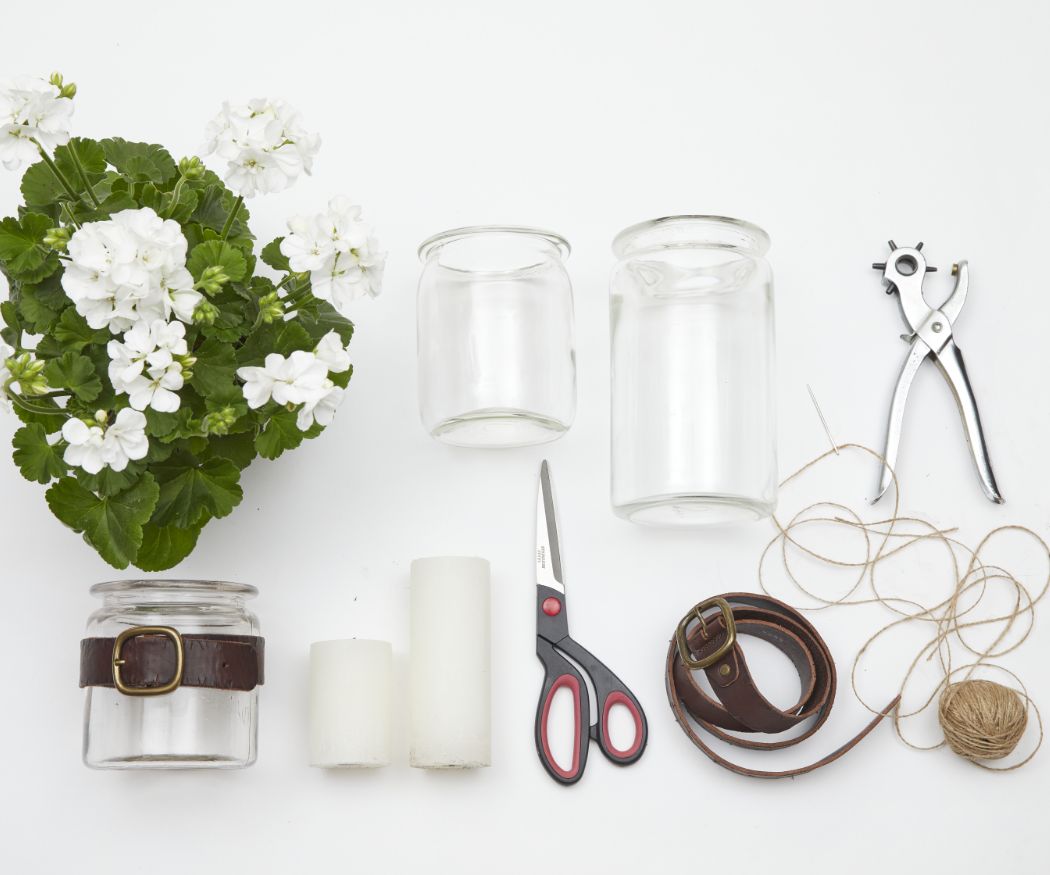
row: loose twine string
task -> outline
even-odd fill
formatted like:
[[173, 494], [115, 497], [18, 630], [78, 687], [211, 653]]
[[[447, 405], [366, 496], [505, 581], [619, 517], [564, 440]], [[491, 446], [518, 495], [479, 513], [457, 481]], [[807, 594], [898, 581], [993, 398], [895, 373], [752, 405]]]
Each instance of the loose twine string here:
[[[759, 559], [758, 578], [762, 591], [773, 596], [767, 584], [767, 561], [779, 554], [788, 580], [796, 589], [819, 604], [813, 611], [846, 605], [878, 604], [897, 616], [871, 636], [858, 651], [851, 668], [851, 684], [856, 697], [871, 713], [879, 713], [858, 690], [858, 669], [879, 640], [893, 629], [912, 624], [930, 624], [931, 636], [915, 654], [898, 688], [903, 701], [894, 714], [894, 726], [902, 742], [916, 750], [934, 750], [945, 746], [982, 768], [994, 771], [1013, 771], [1030, 761], [1044, 741], [1041, 714], [1018, 676], [993, 661], [1014, 651], [1030, 636], [1034, 623], [1035, 608], [1050, 588], [1050, 549], [1041, 537], [1025, 526], [1007, 525], [992, 529], [973, 550], [955, 536], [956, 528], [940, 528], [921, 518], [901, 515], [900, 483], [891, 467], [894, 498], [893, 513], [889, 518], [866, 523], [852, 508], [830, 501], [814, 502], [796, 513], [785, 525], [776, 515], [772, 517], [779, 533], [767, 544]], [[921, 544], [943, 545], [952, 590], [948, 596], [934, 606], [897, 595], [883, 595], [877, 572], [886, 561]], [[981, 560], [990, 543], [1011, 532], [1031, 539], [1047, 562], [1047, 575], [1035, 595], [1014, 572]], [[828, 526], [864, 536], [864, 559], [839, 559], [801, 542], [803, 529]], [[845, 592], [835, 598], [825, 597], [803, 582], [795, 567], [801, 555], [833, 568], [856, 572]], [[938, 699], [938, 717], [945, 737], [935, 744], [921, 744], [906, 737], [905, 722], [925, 712]], [[940, 669], [940, 680], [918, 707], [904, 711], [905, 695], [916, 682], [917, 668], [936, 659]], [[798, 469], [781, 483], [782, 491], [833, 456], [846, 451], [886, 462], [880, 454], [860, 444], [833, 444], [833, 448]], [[1011, 765], [992, 765], [987, 761], [1005, 758], [1015, 751], [1028, 726], [1030, 713], [1035, 715], [1039, 735], [1030, 753]], [[993, 588], [1005, 588], [1011, 595], [1012, 609], [992, 616], [977, 615], [977, 608]], [[992, 629], [995, 639], [985, 646], [974, 644], [966, 632], [980, 628]], [[978, 672], [994, 671], [1011, 679], [1016, 686], [1008, 686], [974, 676]], [[964, 651], [966, 664], [955, 666], [954, 650]], [[1016, 641], [1006, 642], [1013, 631]]]

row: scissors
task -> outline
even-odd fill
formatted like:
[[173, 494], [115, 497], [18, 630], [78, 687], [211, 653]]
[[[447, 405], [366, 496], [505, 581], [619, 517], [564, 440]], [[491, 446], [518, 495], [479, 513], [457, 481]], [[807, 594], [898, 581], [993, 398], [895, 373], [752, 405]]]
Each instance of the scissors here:
[[[537, 601], [537, 654], [545, 669], [545, 676], [536, 715], [535, 738], [540, 760], [551, 777], [562, 784], [571, 785], [579, 780], [585, 768], [590, 740], [595, 740], [606, 757], [617, 765], [630, 765], [642, 757], [647, 741], [647, 724], [645, 715], [636, 697], [606, 666], [569, 636], [561, 557], [549, 468], [545, 460], [541, 467], [537, 512], [536, 543]], [[548, 722], [555, 693], [566, 687], [572, 692], [574, 711], [574, 732], [571, 767], [565, 769], [553, 758], [548, 738]], [[609, 714], [615, 705], [625, 706], [634, 720], [633, 742], [625, 749], [615, 748], [609, 737]], [[590, 726], [590, 699], [587, 682], [579, 669], [586, 673], [595, 691], [598, 720]]]
[[1000, 504], [1004, 501], [995, 479], [977, 405], [961, 352], [954, 340], [953, 327], [965, 301], [968, 289], [968, 265], [965, 259], [952, 267], [956, 279], [954, 291], [940, 308], [931, 308], [924, 298], [922, 286], [925, 275], [937, 269], [927, 265], [920, 242], [914, 247], [898, 247], [892, 240], [888, 242], [892, 253], [887, 262], [874, 264], [873, 268], [883, 271], [887, 294], [897, 293], [902, 313], [911, 333], [901, 337], [911, 345], [898, 379], [891, 404], [884, 456], [876, 501], [886, 493], [892, 479], [891, 468], [896, 464], [907, 397], [914, 378], [923, 361], [931, 357], [947, 381], [958, 404], [969, 445], [983, 490], [990, 500]]

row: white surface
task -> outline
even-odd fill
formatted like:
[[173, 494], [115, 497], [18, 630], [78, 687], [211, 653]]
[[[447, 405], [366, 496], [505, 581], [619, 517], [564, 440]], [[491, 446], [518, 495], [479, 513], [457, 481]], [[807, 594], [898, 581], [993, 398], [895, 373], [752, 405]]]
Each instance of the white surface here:
[[[92, 604], [88, 584], [118, 575], [49, 515], [41, 488], [0, 464], [4, 605], [0, 627], [1, 749], [0, 868], [6, 872], [101, 872], [148, 861], [151, 871], [557, 872], [687, 871], [702, 854], [704, 871], [1045, 872], [1048, 750], [1019, 773], [989, 776], [946, 753], [913, 753], [884, 726], [841, 763], [795, 782], [755, 783], [719, 770], [688, 745], [665, 704], [661, 672], [665, 644], [679, 615], [700, 596], [755, 587], [755, 561], [771, 530], [763, 524], [707, 535], [643, 530], [615, 518], [608, 507], [608, 284], [611, 236], [631, 222], [674, 212], [718, 212], [755, 221], [771, 234], [778, 303], [780, 454], [785, 473], [827, 447], [804, 386], [812, 383], [838, 439], [878, 443], [903, 348], [899, 314], [868, 265], [884, 256], [884, 239], [924, 240], [933, 265], [966, 256], [974, 270], [971, 297], [958, 326], [1008, 504], [996, 509], [980, 495], [952, 400], [934, 369], [924, 369], [914, 388], [901, 459], [909, 508], [975, 537], [1002, 521], [1048, 527], [1050, 409], [1047, 379], [1048, 106], [1050, 7], [1042, 3], [531, 3], [209, 4], [185, 1], [155, 16], [142, 4], [13, 4], [4, 10], [4, 71], [61, 71], [78, 83], [76, 133], [149, 140], [189, 153], [223, 99], [275, 93], [296, 103], [325, 142], [312, 179], [251, 205], [261, 241], [281, 231], [287, 214], [317, 210], [332, 193], [347, 192], [364, 204], [391, 253], [384, 297], [358, 307], [352, 389], [330, 432], [276, 464], [257, 461], [244, 478], [245, 501], [229, 519], [209, 524], [197, 552], [176, 573], [254, 582], [268, 650], [258, 765], [226, 774], [97, 774], [81, 766], [77, 642]], [[545, 448], [492, 453], [453, 450], [427, 438], [416, 417], [414, 296], [417, 242], [448, 226], [496, 221], [546, 225], [570, 238], [578, 323], [579, 419], [564, 440]], [[493, 768], [467, 773], [427, 774], [407, 767], [408, 562], [419, 555], [477, 554], [493, 561]], [[626, 679], [649, 711], [651, 748], [637, 766], [621, 771], [593, 751], [583, 783], [566, 791], [547, 778], [533, 750], [533, 716], [541, 669], [533, 654], [533, 501], [540, 458], [551, 457], [559, 498], [574, 635]], [[373, 773], [327, 773], [307, 767], [308, 643], [353, 635], [392, 640], [402, 689], [393, 766]], [[882, 614], [842, 609], [815, 616], [843, 670]], [[1021, 653], [1006, 660], [1050, 708], [1046, 618]], [[818, 755], [850, 735], [865, 717], [846, 687], [830, 724], [798, 759]], [[841, 479], [855, 504], [873, 489], [875, 470], [854, 463]], [[904, 591], [927, 591], [930, 567], [897, 569]], [[898, 665], [872, 668], [873, 695], [889, 694]], [[18, 177], [0, 173], [2, 212], [15, 210]], [[16, 426], [0, 419], [4, 442]]]
[[456, 769], [486, 767], [491, 764], [491, 573], [489, 561], [483, 558], [442, 556], [416, 559], [411, 564], [410, 703], [409, 761], [413, 767], [427, 769]]
[[389, 765], [391, 756], [391, 710], [393, 687], [392, 648], [389, 642], [364, 639], [343, 639], [312, 643], [311, 648], [310, 675], [310, 765], [321, 767], [377, 767]]

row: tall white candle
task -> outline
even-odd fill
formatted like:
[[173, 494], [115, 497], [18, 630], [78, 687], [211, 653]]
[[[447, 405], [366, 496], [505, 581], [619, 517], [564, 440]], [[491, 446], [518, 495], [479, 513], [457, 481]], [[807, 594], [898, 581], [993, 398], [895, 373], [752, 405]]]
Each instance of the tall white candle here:
[[490, 765], [490, 563], [480, 558], [440, 557], [414, 560], [411, 569], [411, 697], [410, 762], [413, 767], [429, 769], [473, 768]]
[[332, 640], [313, 643], [311, 647], [310, 674], [310, 764], [325, 768], [340, 767], [375, 768], [390, 763], [390, 728], [392, 657], [391, 645], [387, 642], [367, 640]]

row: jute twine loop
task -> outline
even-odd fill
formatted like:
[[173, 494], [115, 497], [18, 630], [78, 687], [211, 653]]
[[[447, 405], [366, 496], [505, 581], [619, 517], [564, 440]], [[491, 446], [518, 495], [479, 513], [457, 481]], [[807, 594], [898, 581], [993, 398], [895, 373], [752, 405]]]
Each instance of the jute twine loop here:
[[[941, 528], [921, 518], [901, 515], [900, 483], [891, 468], [894, 496], [893, 513], [887, 518], [867, 523], [854, 509], [834, 502], [816, 502], [795, 513], [786, 524], [774, 515], [777, 534], [762, 551], [758, 570], [759, 586], [769, 595], [765, 570], [770, 557], [779, 554], [783, 571], [791, 585], [817, 604], [805, 610], [822, 610], [843, 605], [878, 604], [896, 616], [864, 642], [853, 662], [851, 677], [854, 692], [868, 710], [878, 713], [857, 690], [858, 667], [890, 630], [916, 623], [929, 624], [930, 638], [917, 650], [898, 687], [902, 699], [916, 681], [917, 668], [936, 659], [941, 679], [918, 706], [908, 711], [901, 704], [893, 716], [900, 740], [916, 750], [930, 750], [945, 746], [979, 767], [999, 772], [1018, 768], [1030, 760], [1042, 744], [1043, 728], [1040, 714], [1017, 675], [991, 661], [1016, 650], [1033, 631], [1035, 608], [1050, 588], [1050, 549], [1041, 537], [1026, 527], [1009, 525], [993, 529], [972, 549], [956, 537], [957, 528]], [[886, 594], [877, 572], [890, 558], [903, 556], [916, 545], [932, 543], [941, 547], [947, 573], [945, 595], [937, 604], [925, 605], [903, 594]], [[1012, 571], [983, 561], [990, 544], [1010, 532], [1030, 538], [1047, 563], [1047, 575], [1034, 594]], [[832, 556], [803, 542], [805, 535], [827, 528], [859, 536], [862, 547], [858, 557]], [[820, 594], [797, 569], [800, 559], [808, 559], [831, 569], [842, 569], [845, 580], [837, 594]], [[935, 744], [919, 744], [905, 736], [904, 722], [925, 712], [935, 701], [943, 738]], [[886, 464], [881, 454], [856, 443], [835, 446], [794, 472], [780, 483], [783, 491], [816, 466], [843, 453], [864, 455]], [[1025, 735], [1034, 714], [1037, 737], [1030, 751], [1014, 764], [998, 766], [988, 764], [1014, 754]], [[1006, 612], [981, 607], [986, 597], [994, 591], [1001, 600], [1004, 590], [1011, 604]], [[996, 672], [1009, 676], [1014, 685], [1006, 685], [975, 675]], [[971, 633], [982, 630], [993, 637], [987, 645], [974, 644]], [[961, 650], [971, 660], [964, 666], [953, 665], [953, 658]]]

